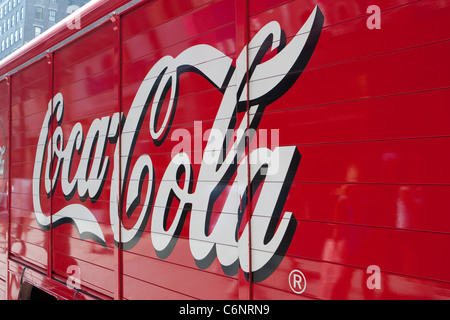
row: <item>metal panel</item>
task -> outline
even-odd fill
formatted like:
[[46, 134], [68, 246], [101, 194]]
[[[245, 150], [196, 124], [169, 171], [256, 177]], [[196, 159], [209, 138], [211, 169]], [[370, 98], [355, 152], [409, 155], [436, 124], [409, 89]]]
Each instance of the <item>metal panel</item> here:
[[[113, 114], [119, 110], [114, 91], [114, 33], [112, 24], [107, 24], [55, 52], [54, 57], [54, 84], [53, 91], [55, 96], [59, 95], [63, 103], [63, 114], [59, 122], [53, 122], [52, 134], [56, 140], [58, 130], [61, 130], [61, 146], [53, 147], [55, 159], [61, 167], [60, 172], [54, 175], [56, 187], [52, 196], [52, 212], [54, 216], [63, 215], [67, 208], [83, 208], [83, 214], [72, 216], [69, 224], [63, 219], [53, 225], [53, 244], [52, 251], [53, 271], [56, 277], [69, 278], [76, 269], [80, 284], [85, 291], [99, 292], [113, 298], [115, 289], [111, 280], [116, 262], [114, 258], [114, 245], [108, 212], [110, 205], [109, 192], [111, 185], [112, 173], [108, 168], [113, 166], [114, 152], [114, 145], [108, 142], [113, 138], [108, 136], [108, 128], [114, 126], [110, 121]], [[101, 243], [91, 240], [94, 236], [89, 233], [90, 229], [100, 230], [97, 234], [102, 237]], [[96, 185], [96, 192], [90, 187], [82, 191], [82, 184], [86, 186]], [[83, 141], [82, 145], [75, 144], [75, 140]], [[99, 167], [107, 169], [101, 174]], [[79, 227], [85, 225], [84, 229]]]
[[[48, 100], [49, 95], [48, 88], [50, 73], [48, 61], [44, 58], [12, 76], [11, 105], [12, 114], [11, 119], [11, 130], [15, 133], [11, 135], [11, 228], [10, 240], [11, 244], [11, 255], [18, 259], [26, 261], [31, 264], [46, 271], [48, 267], [48, 251], [51, 234], [41, 229], [34, 217], [33, 199], [33, 172], [35, 157], [35, 145], [29, 146], [27, 141], [35, 138], [36, 132], [42, 124], [42, 117], [46, 114], [47, 104], [38, 104], [34, 102]], [[44, 192], [41, 196], [41, 207], [38, 209], [42, 215], [49, 216], [51, 212], [50, 200]], [[16, 201], [19, 197], [23, 201]]]
[[2, 98], [0, 104], [0, 185], [0, 281], [3, 281], [2, 286], [0, 289], [0, 295], [3, 295], [6, 299], [6, 290], [7, 266], [8, 252], [9, 246], [8, 242], [9, 232], [9, 178], [10, 166], [9, 162], [10, 152], [10, 146], [9, 142], [10, 136], [10, 116], [9, 112], [10, 100], [10, 88], [8, 79], [0, 82], [0, 95]]

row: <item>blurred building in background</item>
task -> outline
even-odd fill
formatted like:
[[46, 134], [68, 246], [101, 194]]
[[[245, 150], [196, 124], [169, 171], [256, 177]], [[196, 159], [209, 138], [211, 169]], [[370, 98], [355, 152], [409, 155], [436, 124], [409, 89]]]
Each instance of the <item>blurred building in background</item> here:
[[89, 2], [89, 0], [0, 0], [0, 59], [4, 58], [64, 18], [77, 9]]

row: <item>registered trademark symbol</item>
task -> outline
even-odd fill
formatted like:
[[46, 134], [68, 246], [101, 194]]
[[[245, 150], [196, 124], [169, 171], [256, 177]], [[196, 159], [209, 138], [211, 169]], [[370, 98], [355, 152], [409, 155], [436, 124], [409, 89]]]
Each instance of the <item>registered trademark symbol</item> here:
[[303, 293], [306, 288], [306, 279], [304, 275], [301, 271], [297, 270], [294, 270], [290, 273], [289, 278], [289, 284], [291, 289], [294, 293], [299, 294]]

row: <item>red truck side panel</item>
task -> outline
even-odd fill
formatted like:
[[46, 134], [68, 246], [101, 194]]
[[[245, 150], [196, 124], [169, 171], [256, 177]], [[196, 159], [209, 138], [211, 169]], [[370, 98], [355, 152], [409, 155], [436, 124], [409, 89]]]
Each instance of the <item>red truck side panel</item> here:
[[8, 196], [9, 182], [9, 163], [8, 159], [9, 155], [9, 134], [9, 121], [4, 121], [8, 119], [10, 115], [9, 106], [9, 98], [10, 96], [8, 83], [9, 79], [5, 79], [0, 82], [0, 94], [2, 98], [0, 102], [0, 120], [1, 118], [0, 129], [1, 140], [0, 153], [1, 157], [0, 164], [0, 299], [6, 300], [7, 272], [9, 225], [9, 220], [8, 216], [9, 208], [9, 200]]
[[23, 280], [59, 299], [444, 299], [450, 298], [449, 258], [450, 238], [450, 174], [446, 168], [450, 160], [449, 110], [450, 34], [447, 21], [450, 5], [442, 1], [384, 0], [378, 13], [373, 1], [230, 0], [170, 1], [142, 1], [122, 11], [124, 1], [96, 2], [82, 15], [82, 22], [98, 24], [68, 40], [75, 33], [60, 24], [38, 44], [33, 44], [0, 66], [5, 77], [0, 83], [0, 299], [17, 299]]

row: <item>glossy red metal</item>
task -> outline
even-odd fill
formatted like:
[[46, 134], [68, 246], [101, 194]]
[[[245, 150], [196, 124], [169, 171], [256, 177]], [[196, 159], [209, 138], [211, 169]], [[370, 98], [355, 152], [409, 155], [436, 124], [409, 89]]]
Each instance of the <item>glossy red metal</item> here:
[[74, 15], [79, 19], [81, 28], [86, 28], [98, 21], [106, 15], [110, 14], [119, 8], [130, 2], [130, 0], [94, 0], [96, 1], [91, 1], [74, 14], [66, 18], [46, 31], [38, 38], [34, 39], [9, 56], [4, 59], [0, 62], [0, 74], [4, 74], [15, 68], [19, 67], [30, 59], [48, 50], [66, 40], [78, 32], [77, 28], [68, 28], [67, 24], [74, 21]]
[[[444, 1], [389, 0], [380, 5], [381, 12], [367, 10], [374, 1], [280, 0], [220, 0], [158, 1], [94, 1], [81, 12], [82, 30], [68, 29], [64, 21], [1, 63], [0, 98], [0, 299], [18, 299], [21, 279], [60, 299], [449, 299], [450, 185], [449, 76], [450, 31], [447, 25], [450, 5]], [[372, 19], [381, 19], [380, 29], [371, 27]], [[219, 153], [230, 156], [221, 163]]]

